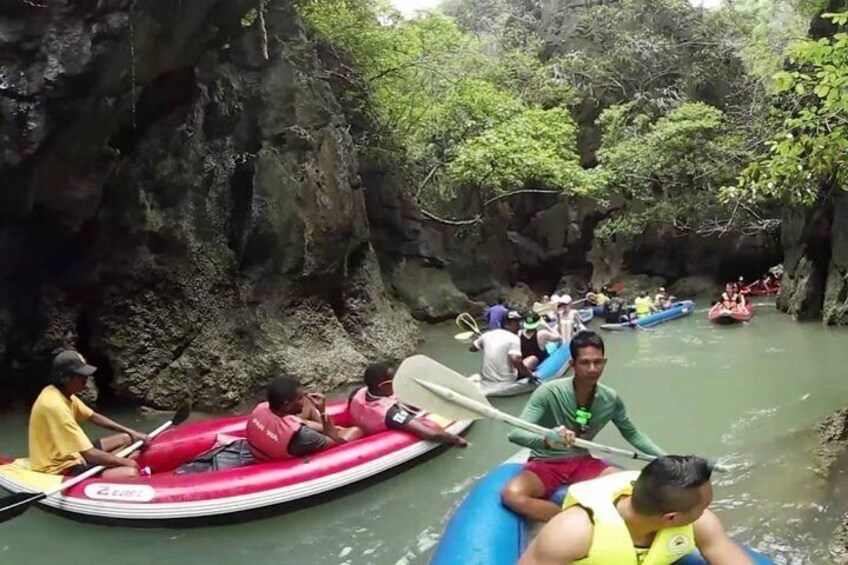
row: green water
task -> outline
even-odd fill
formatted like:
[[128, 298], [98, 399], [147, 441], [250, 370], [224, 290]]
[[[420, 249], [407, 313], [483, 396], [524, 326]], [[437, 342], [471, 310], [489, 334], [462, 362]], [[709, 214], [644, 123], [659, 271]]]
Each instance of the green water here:
[[[718, 479], [715, 508], [732, 534], [786, 564], [828, 563], [826, 544], [848, 502], [844, 489], [816, 477], [812, 471], [815, 424], [832, 411], [848, 404], [848, 382], [844, 368], [847, 331], [795, 323], [766, 306], [759, 308], [753, 322], [744, 327], [711, 327], [702, 308], [689, 318], [647, 332], [606, 334], [610, 361], [602, 379], [622, 393], [632, 417], [643, 430], [668, 450], [719, 457], [736, 471]], [[492, 422], [477, 422], [468, 436], [473, 445], [466, 450], [449, 450], [401, 474], [323, 504], [281, 516], [244, 524], [194, 529], [134, 529], [84, 525], [34, 509], [0, 527], [0, 564], [60, 562], [64, 565], [118, 562], [126, 565], [159, 563], [342, 564], [397, 564], [426, 563], [446, 520], [476, 479], [517, 450], [505, 440], [506, 426]], [[426, 328], [421, 351], [467, 374], [476, 370], [480, 359], [452, 340], [452, 324]], [[0, 414], [0, 453], [19, 454], [25, 452], [25, 414]], [[611, 425], [597, 440], [625, 446]], [[511, 413], [520, 411], [523, 398], [496, 402]], [[123, 418], [151, 428], [134, 416], [123, 413]]]

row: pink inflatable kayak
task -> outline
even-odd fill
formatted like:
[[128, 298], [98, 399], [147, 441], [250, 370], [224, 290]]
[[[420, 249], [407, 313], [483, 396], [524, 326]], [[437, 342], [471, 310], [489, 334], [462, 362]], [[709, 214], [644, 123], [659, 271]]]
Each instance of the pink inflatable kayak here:
[[[257, 463], [237, 468], [178, 476], [174, 471], [177, 467], [214, 447], [220, 439], [229, 436], [244, 437], [247, 416], [242, 415], [189, 424], [164, 432], [140, 455], [139, 465], [152, 467], [152, 476], [133, 479], [117, 480], [89, 479], [60, 494], [45, 499], [42, 504], [76, 517], [95, 521], [144, 523], [182, 521], [203, 522], [203, 518], [249, 512], [273, 506], [301, 501], [377, 475], [421, 457], [441, 446], [398, 431], [386, 431], [303, 458], [277, 462]], [[0, 486], [11, 492], [37, 492], [55, 487], [66, 478], [30, 471], [27, 459], [0, 459]], [[328, 405], [328, 412], [337, 425], [350, 426], [346, 401]], [[471, 425], [470, 421], [446, 422], [436, 416], [424, 421], [437, 422], [453, 433], [462, 433]]]

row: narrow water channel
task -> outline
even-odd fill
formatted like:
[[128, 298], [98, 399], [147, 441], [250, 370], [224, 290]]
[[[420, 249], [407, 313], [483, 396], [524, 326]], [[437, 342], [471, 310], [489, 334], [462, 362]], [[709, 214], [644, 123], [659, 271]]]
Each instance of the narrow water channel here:
[[[828, 563], [826, 543], [848, 505], [848, 494], [813, 474], [814, 426], [829, 413], [848, 404], [848, 376], [845, 369], [848, 330], [824, 328], [816, 324], [797, 324], [768, 306], [759, 307], [752, 323], [742, 327], [712, 327], [703, 308], [687, 319], [669, 323], [651, 332], [606, 334], [609, 361], [603, 381], [619, 389], [636, 424], [668, 450], [720, 458], [735, 471], [719, 478], [715, 506], [731, 534], [786, 564]], [[126, 565], [160, 563], [201, 564], [220, 563], [345, 565], [425, 563], [448, 517], [475, 480], [518, 449], [506, 442], [507, 427], [495, 422], [477, 422], [468, 436], [472, 444], [467, 450], [449, 450], [405, 472], [323, 504], [255, 522], [217, 527], [176, 530], [114, 528], [85, 525], [35, 510], [0, 526], [0, 562], [7, 564], [60, 562], [66, 565], [118, 562]], [[426, 328], [420, 351], [467, 374], [476, 370], [480, 359], [451, 338], [457, 330], [451, 323]], [[26, 451], [26, 414], [0, 414], [0, 453], [14, 455]], [[611, 426], [597, 440], [617, 445], [625, 445]], [[496, 401], [501, 408], [518, 413], [524, 398]], [[139, 421], [133, 413], [118, 416]]]

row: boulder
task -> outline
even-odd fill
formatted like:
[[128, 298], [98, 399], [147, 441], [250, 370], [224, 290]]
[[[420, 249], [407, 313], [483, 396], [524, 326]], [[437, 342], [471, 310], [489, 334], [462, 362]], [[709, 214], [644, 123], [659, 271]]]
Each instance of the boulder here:
[[478, 316], [486, 306], [481, 303], [472, 301], [456, 287], [446, 270], [424, 266], [412, 259], [401, 263], [392, 274], [391, 283], [399, 298], [409, 306], [415, 319], [434, 322], [452, 318], [462, 312], [467, 312]]
[[635, 298], [640, 292], [646, 291], [653, 295], [659, 287], [665, 286], [666, 282], [662, 277], [652, 276], [641, 274], [635, 275], [624, 275], [616, 277], [607, 285], [611, 288], [618, 290], [618, 295], [628, 300]]
[[717, 299], [723, 291], [723, 287], [710, 278], [701, 276], [692, 276], [680, 279], [671, 284], [668, 290], [671, 294], [678, 298], [687, 299], [701, 298], [711, 300]]
[[539, 295], [533, 292], [527, 284], [523, 282], [519, 282], [514, 286], [506, 290], [504, 294], [507, 298], [507, 304], [509, 308], [523, 313], [529, 311], [534, 303], [539, 299]]

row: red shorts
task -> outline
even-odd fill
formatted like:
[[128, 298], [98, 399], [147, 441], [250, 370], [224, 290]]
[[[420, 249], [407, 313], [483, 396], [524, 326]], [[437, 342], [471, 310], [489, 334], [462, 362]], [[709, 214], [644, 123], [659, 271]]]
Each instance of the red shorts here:
[[564, 485], [592, 479], [598, 477], [609, 465], [603, 461], [590, 456], [581, 456], [572, 458], [556, 460], [538, 459], [532, 459], [525, 465], [523, 470], [532, 473], [538, 477], [544, 485], [545, 491], [544, 498], [549, 499], [558, 488]]

